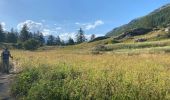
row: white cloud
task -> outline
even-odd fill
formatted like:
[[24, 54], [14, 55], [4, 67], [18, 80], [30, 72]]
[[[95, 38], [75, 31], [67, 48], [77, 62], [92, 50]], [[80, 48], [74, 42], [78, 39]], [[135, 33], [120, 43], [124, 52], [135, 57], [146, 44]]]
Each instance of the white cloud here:
[[67, 33], [63, 33], [59, 35], [62, 40], [67, 41], [69, 38], [70, 37], [74, 39], [75, 40], [76, 40], [75, 36], [76, 38], [76, 33], [74, 32], [65, 32]]
[[74, 24], [78, 25], [86, 30], [89, 30], [94, 29], [98, 26], [103, 25], [105, 23], [101, 20], [98, 20], [92, 23], [81, 23], [77, 22]]
[[44, 29], [40, 32], [44, 33], [42, 34], [46, 36], [48, 35], [52, 35], [57, 36], [58, 35], [58, 31], [57, 30], [49, 29], [45, 29], [47, 28]]
[[74, 23], [77, 25], [80, 25], [80, 23], [78, 22]]
[[51, 34], [51, 31], [48, 29], [43, 29], [42, 33], [44, 33], [42, 34], [46, 36]]
[[43, 19], [41, 21], [44, 23], [47, 21]]
[[1, 22], [0, 24], [2, 25], [3, 30], [7, 30], [6, 29], [5, 26], [6, 28], [6, 23], [5, 22]]
[[37, 22], [31, 20], [27, 20], [23, 22], [22, 22], [17, 25], [17, 29], [20, 30], [21, 30], [24, 24], [26, 24], [31, 32], [34, 32], [41, 31], [43, 34], [44, 35], [46, 36], [52, 34], [57, 34], [57, 31], [63, 29], [60, 27], [50, 28], [49, 25], [44, 25], [43, 23]]
[[20, 30], [21, 30], [24, 24], [26, 24], [31, 32], [42, 31], [44, 28], [43, 24], [38, 22], [35, 22], [31, 20], [27, 20], [24, 22], [22, 22], [17, 25], [17, 29]]
[[5, 22], [1, 22], [1, 25], [4, 26], [6, 25]]
[[[67, 33], [63, 33], [59, 35], [62, 40], [67, 41], [69, 38], [70, 36], [75, 42], [76, 40], [76, 34], [78, 33], [72, 32], [65, 32]], [[89, 40], [90, 40], [92, 34], [85, 34], [86, 39]], [[95, 34], [96, 37], [103, 36], [103, 34]]]
[[59, 27], [54, 28], [57, 30], [61, 30], [63, 28]]
[[93, 23], [86, 24], [85, 27], [86, 30], [94, 29], [98, 26], [103, 25], [105, 23], [101, 20], [98, 20]]

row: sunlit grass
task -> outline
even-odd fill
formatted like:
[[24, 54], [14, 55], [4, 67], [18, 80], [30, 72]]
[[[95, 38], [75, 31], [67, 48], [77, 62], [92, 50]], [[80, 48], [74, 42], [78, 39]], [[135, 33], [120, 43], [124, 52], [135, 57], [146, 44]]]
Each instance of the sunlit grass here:
[[136, 55], [120, 54], [111, 54], [95, 55], [83, 53], [82, 54], [67, 50], [57, 49], [59, 50], [43, 51], [39, 52], [19, 51], [11, 51], [17, 61], [20, 62], [20, 66], [25, 70], [20, 74], [16, 80], [16, 83], [13, 87], [13, 92], [16, 96], [20, 96], [25, 99], [35, 100], [39, 99], [43, 100], [56, 99], [70, 99], [77, 100], [81, 99], [83, 100], [94, 99], [101, 100], [105, 99], [126, 100], [147, 100], [149, 99], [156, 100], [170, 99], [170, 66], [170, 54], [140, 54]]

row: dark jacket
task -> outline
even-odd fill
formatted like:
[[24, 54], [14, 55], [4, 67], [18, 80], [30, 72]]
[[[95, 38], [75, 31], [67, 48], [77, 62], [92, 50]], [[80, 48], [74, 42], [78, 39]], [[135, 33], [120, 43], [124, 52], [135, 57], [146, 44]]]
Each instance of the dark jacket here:
[[10, 51], [6, 50], [4, 50], [1, 54], [2, 60], [9, 60], [9, 57], [11, 57]]

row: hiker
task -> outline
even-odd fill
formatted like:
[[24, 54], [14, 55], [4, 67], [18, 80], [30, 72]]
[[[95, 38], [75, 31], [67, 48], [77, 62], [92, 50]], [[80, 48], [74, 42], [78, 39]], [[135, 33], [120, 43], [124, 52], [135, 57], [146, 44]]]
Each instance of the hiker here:
[[1, 57], [3, 65], [3, 72], [7, 73], [8, 75], [9, 71], [9, 66], [10, 68], [9, 61], [9, 57], [13, 59], [13, 57], [11, 55], [9, 50], [7, 49], [9, 48], [6, 48], [2, 51], [1, 56]]

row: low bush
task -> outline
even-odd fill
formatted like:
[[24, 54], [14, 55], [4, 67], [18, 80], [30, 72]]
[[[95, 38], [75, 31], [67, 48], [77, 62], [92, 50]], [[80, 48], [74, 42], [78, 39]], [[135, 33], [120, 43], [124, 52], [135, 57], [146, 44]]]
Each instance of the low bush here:
[[14, 43], [13, 47], [19, 49], [23, 49], [23, 43], [19, 42], [15, 44]]
[[40, 48], [40, 45], [38, 41], [34, 39], [30, 39], [26, 41], [25, 41], [23, 45], [23, 47], [27, 50], [34, 50], [38, 48], [39, 46]]
[[110, 51], [110, 48], [106, 47], [108, 46], [102, 45], [97, 45], [96, 47], [92, 48], [92, 51]]
[[35, 67], [34, 69], [26, 69], [21, 73], [23, 74], [21, 74], [17, 77], [15, 82], [12, 87], [12, 93], [15, 97], [19, 97], [23, 96], [23, 97], [28, 95], [28, 92], [29, 90], [36, 81], [38, 81], [39, 75], [38, 71]]

